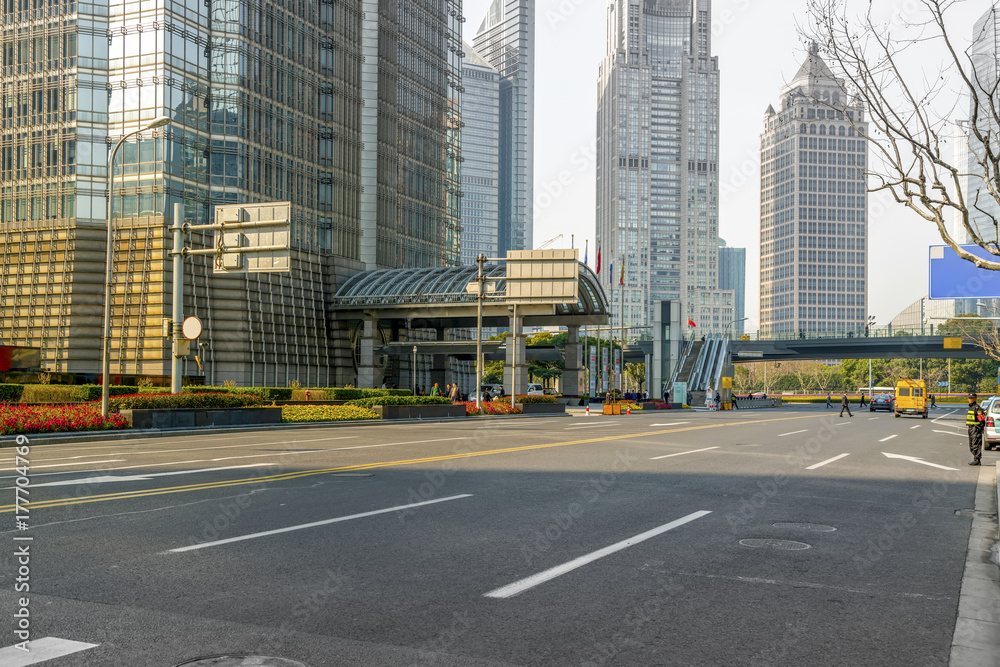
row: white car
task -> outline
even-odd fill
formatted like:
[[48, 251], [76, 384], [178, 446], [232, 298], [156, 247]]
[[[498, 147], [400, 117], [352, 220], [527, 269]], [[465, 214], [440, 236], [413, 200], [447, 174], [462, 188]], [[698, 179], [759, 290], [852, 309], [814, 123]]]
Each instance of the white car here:
[[984, 431], [984, 449], [988, 450], [995, 449], [1000, 449], [1000, 400], [993, 399], [986, 409], [986, 425]]
[[529, 383], [527, 387], [527, 395], [532, 396], [540, 396], [544, 395], [544, 390], [542, 384], [533, 383]]

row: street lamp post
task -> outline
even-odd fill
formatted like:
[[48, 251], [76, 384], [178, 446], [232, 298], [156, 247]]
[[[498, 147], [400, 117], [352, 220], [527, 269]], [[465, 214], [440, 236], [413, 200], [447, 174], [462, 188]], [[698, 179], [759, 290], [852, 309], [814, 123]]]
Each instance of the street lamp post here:
[[130, 137], [144, 131], [162, 127], [170, 123], [171, 119], [166, 116], [159, 116], [138, 129], [123, 135], [115, 144], [109, 157], [108, 166], [107, 240], [105, 281], [103, 334], [101, 359], [102, 367], [102, 392], [101, 411], [102, 417], [107, 417], [109, 408], [110, 339], [111, 297], [113, 270], [113, 231], [112, 220], [113, 208], [114, 162], [116, 153], [122, 143]]
[[476, 342], [477, 346], [476, 359], [476, 382], [475, 386], [476, 396], [476, 406], [477, 410], [481, 411], [483, 362], [482, 347], [482, 332], [483, 302], [485, 287], [484, 283], [485, 279], [483, 270], [484, 264], [487, 259], [485, 254], [480, 253], [476, 259], [478, 266], [478, 270], [477, 281], [478, 285], [477, 302], [477, 337]]

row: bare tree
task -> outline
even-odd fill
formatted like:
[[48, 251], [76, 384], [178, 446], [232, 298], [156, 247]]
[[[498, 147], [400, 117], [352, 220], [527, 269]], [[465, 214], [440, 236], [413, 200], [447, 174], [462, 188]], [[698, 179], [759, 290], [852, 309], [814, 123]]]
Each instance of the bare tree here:
[[[851, 119], [856, 131], [870, 142], [877, 158], [866, 166], [870, 192], [889, 192], [894, 199], [936, 226], [941, 237], [960, 257], [984, 269], [1000, 270], [1000, 260], [981, 258], [963, 249], [948, 227], [949, 218], [956, 215], [969, 237], [992, 255], [1000, 258], [1000, 229], [993, 211], [1000, 210], [1000, 107], [996, 56], [978, 57], [971, 48], [962, 48], [966, 34], [959, 35], [958, 28], [968, 30], [967, 24], [952, 29], [947, 20], [960, 0], [920, 0], [918, 13], [891, 24], [876, 19], [882, 3], [867, 2], [867, 11], [858, 16], [848, 15], [849, 0], [807, 0], [810, 24], [799, 31], [813, 43], [836, 76], [842, 77], [846, 92], [864, 105], [868, 113]], [[972, 174], [967, 164], [956, 164], [949, 141], [956, 135], [956, 116], [966, 120], [970, 157], [979, 164]], [[939, 73], [910, 72], [908, 61], [914, 51], [923, 53], [936, 48], [943, 54]]]
[[813, 382], [821, 393], [825, 393], [829, 392], [829, 388], [832, 383], [833, 379], [839, 375], [839, 369], [822, 363], [813, 363], [810, 367]]

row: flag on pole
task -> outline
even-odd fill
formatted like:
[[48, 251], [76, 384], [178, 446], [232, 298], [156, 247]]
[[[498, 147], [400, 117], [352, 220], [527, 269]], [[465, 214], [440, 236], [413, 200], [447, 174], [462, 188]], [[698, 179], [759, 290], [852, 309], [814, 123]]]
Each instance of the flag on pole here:
[[585, 240], [585, 249], [584, 264], [588, 266], [588, 257], [589, 243], [589, 239]]
[[601, 270], [601, 244], [599, 240], [598, 245], [597, 261], [596, 268], [596, 272], [599, 278]]
[[624, 285], [624, 276], [625, 258], [624, 253], [621, 257], [621, 270], [619, 283], [620, 287]]
[[609, 284], [613, 284], [614, 271], [613, 260], [613, 252], [612, 254], [612, 258], [609, 264]]
[[697, 326], [695, 322], [689, 318], [688, 319], [688, 325], [692, 327], [696, 327]]

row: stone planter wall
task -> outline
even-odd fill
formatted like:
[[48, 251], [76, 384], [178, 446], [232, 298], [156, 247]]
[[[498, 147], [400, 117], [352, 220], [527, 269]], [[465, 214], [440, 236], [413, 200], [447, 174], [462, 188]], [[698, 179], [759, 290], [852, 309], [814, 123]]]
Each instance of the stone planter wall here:
[[223, 426], [269, 424], [277, 424], [282, 422], [281, 407], [258, 407], [253, 408], [187, 409], [144, 409], [122, 410], [121, 414], [132, 423], [133, 428], [139, 429], [156, 428], [176, 428], [202, 426]]
[[375, 406], [371, 409], [379, 414], [382, 419], [421, 419], [466, 417], [466, 407], [460, 404], [456, 405], [442, 404], [440, 405], [397, 405]]

